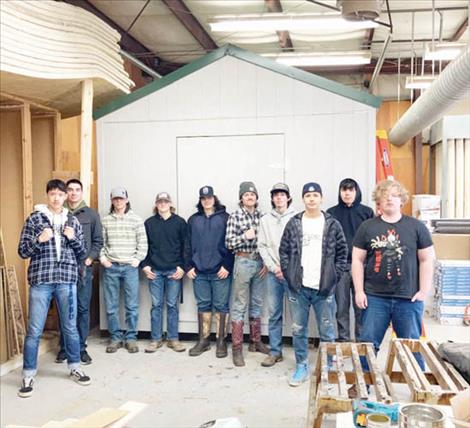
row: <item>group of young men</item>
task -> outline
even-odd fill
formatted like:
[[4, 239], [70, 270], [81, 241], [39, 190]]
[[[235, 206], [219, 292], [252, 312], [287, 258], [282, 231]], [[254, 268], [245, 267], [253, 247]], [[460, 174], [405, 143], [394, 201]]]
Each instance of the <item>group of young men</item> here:
[[[314, 310], [321, 341], [351, 341], [349, 321], [351, 295], [355, 314], [355, 340], [373, 343], [377, 351], [391, 321], [398, 337], [420, 338], [424, 299], [431, 285], [434, 255], [431, 237], [424, 224], [403, 214], [401, 209], [408, 199], [408, 193], [399, 182], [387, 180], [378, 183], [373, 194], [379, 215], [361, 203], [361, 192], [357, 182], [347, 177], [339, 185], [338, 205], [322, 212], [323, 191], [319, 183], [307, 182], [302, 189], [303, 212], [293, 211], [290, 188], [284, 183], [276, 183], [271, 190], [271, 212], [263, 215], [258, 208], [258, 192], [253, 182], [241, 182], [239, 190], [239, 208], [229, 216], [210, 185], [200, 188], [196, 212], [186, 221], [176, 214], [169, 193], [163, 192], [156, 196], [153, 216], [144, 221], [132, 211], [127, 192], [123, 187], [111, 190], [111, 212], [100, 221], [98, 214], [83, 203], [81, 183], [75, 179], [66, 183], [52, 179], [47, 185], [47, 205], [38, 206], [26, 221], [20, 238], [19, 255], [32, 260], [29, 269], [29, 322], [24, 351], [23, 380], [19, 396], [31, 396], [37, 367], [37, 351], [51, 297], [56, 298], [61, 326], [61, 347], [55, 362], [67, 361], [71, 376], [78, 384], [87, 385], [92, 381], [80, 368], [80, 363], [89, 364], [93, 361], [86, 350], [93, 260], [99, 258], [103, 269], [103, 288], [110, 340], [105, 352], [113, 353], [123, 346], [131, 353], [138, 352], [139, 268], [148, 279], [151, 299], [151, 340], [144, 352], [153, 353], [163, 345], [163, 305], [167, 308], [166, 345], [178, 353], [186, 350], [178, 336], [179, 312], [178, 308], [184, 274], [192, 280], [198, 311], [199, 339], [189, 351], [189, 356], [197, 356], [209, 350], [212, 319], [216, 321], [216, 357], [221, 358], [228, 356], [226, 340], [230, 318], [231, 324], [233, 365], [244, 366], [243, 344], [245, 316], [248, 311], [250, 333], [248, 351], [266, 354], [261, 366], [270, 367], [282, 360], [283, 297], [287, 296], [291, 317], [296, 366], [288, 382], [292, 387], [302, 384], [309, 376], [308, 351], [308, 324], [310, 305]], [[261, 341], [261, 313], [263, 305], [267, 305], [269, 317], [269, 347]], [[121, 329], [119, 319], [120, 287], [124, 288], [126, 330]]]

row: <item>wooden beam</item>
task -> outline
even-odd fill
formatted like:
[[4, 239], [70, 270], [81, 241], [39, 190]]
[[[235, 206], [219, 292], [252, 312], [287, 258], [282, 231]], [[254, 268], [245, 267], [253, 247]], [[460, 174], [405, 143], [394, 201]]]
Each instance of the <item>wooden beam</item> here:
[[87, 79], [82, 82], [81, 120], [80, 141], [80, 177], [83, 187], [83, 197], [87, 204], [90, 205], [90, 193], [92, 178], [92, 150], [93, 120], [92, 116], [93, 108], [93, 79]]
[[54, 170], [56, 171], [61, 169], [61, 154], [60, 147], [62, 140], [62, 132], [61, 113], [58, 112], [53, 119], [54, 132], [53, 133], [54, 155]]
[[194, 16], [190, 10], [185, 4], [183, 0], [161, 0], [172, 12], [181, 23], [191, 34], [198, 42], [204, 50], [209, 51], [215, 50], [219, 47]]
[[414, 149], [415, 171], [415, 194], [423, 194], [423, 178], [422, 163], [423, 165], [422, 158], [423, 147], [422, 140], [422, 136], [423, 135], [419, 134], [413, 138], [414, 144]]
[[57, 112], [58, 110], [51, 107], [46, 106], [36, 102], [16, 96], [5, 92], [0, 92], [0, 97], [3, 97], [8, 99], [14, 101], [18, 102], [22, 104], [28, 104], [33, 107], [51, 112]]
[[[293, 52], [294, 48], [290, 37], [290, 33], [287, 31], [276, 31], [281, 49], [285, 52]], [[265, 0], [265, 5], [269, 13], [282, 13], [283, 9], [280, 0]]]
[[465, 32], [468, 27], [469, 21], [470, 20], [466, 17], [454, 34], [450, 39], [450, 40], [454, 42], [459, 41], [462, 36]]

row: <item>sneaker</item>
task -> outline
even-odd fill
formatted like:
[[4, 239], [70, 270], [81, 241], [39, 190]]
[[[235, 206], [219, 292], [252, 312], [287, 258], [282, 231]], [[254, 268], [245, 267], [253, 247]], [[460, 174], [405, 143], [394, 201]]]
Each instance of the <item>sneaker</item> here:
[[307, 364], [303, 363], [300, 364], [297, 364], [296, 367], [295, 371], [291, 377], [289, 381], [289, 385], [295, 387], [300, 385], [309, 379], [309, 368]]
[[82, 364], [87, 365], [91, 364], [92, 363], [92, 359], [89, 355], [86, 350], [80, 352], [80, 357]]
[[261, 366], [266, 367], [270, 367], [279, 362], [283, 361], [283, 357], [281, 353], [280, 355], [269, 355], [261, 362]]
[[55, 361], [57, 363], [63, 363], [67, 359], [65, 350], [60, 350], [57, 355]]
[[161, 340], [157, 340], [159, 341], [152, 340], [149, 344], [145, 349], [146, 354], [147, 353], [151, 353], [156, 352], [158, 348], [159, 348], [163, 345], [163, 341]]
[[106, 348], [106, 353], [113, 353], [117, 352], [118, 349], [122, 347], [122, 343], [120, 342], [114, 341], [110, 341], [108, 346]]
[[70, 377], [77, 383], [81, 385], [86, 386], [90, 384], [91, 382], [91, 378], [85, 374], [82, 370], [78, 368], [79, 369], [72, 369], [70, 373]]
[[178, 340], [168, 340], [167, 345], [168, 348], [172, 349], [176, 352], [182, 352], [186, 350], [186, 347]]
[[26, 398], [31, 396], [33, 392], [34, 378], [32, 377], [24, 377], [22, 381], [22, 383], [21, 387], [18, 392], [18, 396], [22, 398]]
[[139, 347], [138, 349], [137, 342], [135, 341], [129, 341], [125, 343], [125, 347], [129, 353], [135, 353], [139, 352]]

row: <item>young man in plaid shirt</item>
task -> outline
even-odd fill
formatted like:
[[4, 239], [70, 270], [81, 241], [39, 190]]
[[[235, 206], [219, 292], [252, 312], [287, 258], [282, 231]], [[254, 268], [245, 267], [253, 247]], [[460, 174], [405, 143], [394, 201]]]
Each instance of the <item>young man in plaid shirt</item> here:
[[84, 258], [86, 249], [80, 224], [63, 206], [67, 196], [65, 183], [60, 180], [50, 180], [46, 185], [47, 205], [37, 205], [34, 211], [25, 222], [21, 235], [18, 250], [19, 255], [25, 259], [30, 258], [31, 262], [28, 270], [29, 292], [29, 306], [28, 329], [24, 345], [23, 382], [18, 394], [21, 398], [32, 396], [34, 380], [37, 370], [37, 362], [39, 341], [43, 331], [51, 299], [55, 298], [61, 322], [70, 377], [79, 384], [86, 385], [91, 383], [90, 377], [86, 376], [80, 368], [80, 346], [76, 323], [77, 309], [77, 295], [78, 263]]
[[229, 216], [225, 241], [227, 248], [235, 254], [235, 261], [232, 288], [232, 303], [231, 307], [232, 329], [232, 354], [234, 366], [244, 366], [245, 364], [242, 352], [244, 318], [249, 304], [250, 340], [249, 351], [267, 354], [269, 350], [267, 346], [261, 342], [261, 310], [264, 287], [264, 278], [267, 272], [258, 251], [257, 244], [257, 235], [262, 214], [257, 208], [258, 193], [255, 186], [252, 182], [241, 182], [239, 192], [240, 208]]

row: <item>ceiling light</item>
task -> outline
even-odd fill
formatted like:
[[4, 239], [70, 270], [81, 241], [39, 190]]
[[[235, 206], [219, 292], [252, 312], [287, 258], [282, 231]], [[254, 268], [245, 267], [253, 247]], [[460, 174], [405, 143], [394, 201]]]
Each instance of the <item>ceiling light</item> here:
[[425, 89], [429, 88], [435, 79], [435, 77], [430, 75], [425, 75], [421, 76], [407, 76], [406, 79], [405, 87], [408, 89]]
[[426, 44], [425, 49], [424, 60], [434, 60], [436, 61], [441, 60], [452, 60], [459, 56], [463, 50], [466, 45], [465, 43], [453, 42], [449, 42], [447, 43], [434, 43], [434, 45], [431, 43]]
[[292, 53], [270, 54], [264, 54], [263, 56], [274, 59], [280, 63], [291, 66], [327, 66], [350, 65], [358, 65], [369, 64], [371, 60], [370, 52], [366, 51], [353, 51], [351, 52], [326, 52], [304, 53]]
[[367, 20], [363, 21], [347, 21], [338, 14], [294, 14], [272, 13], [266, 13], [264, 14], [231, 15], [215, 16], [213, 21], [209, 23], [211, 31], [218, 32], [268, 31], [320, 30], [359, 30], [373, 28], [379, 26], [376, 22]]

